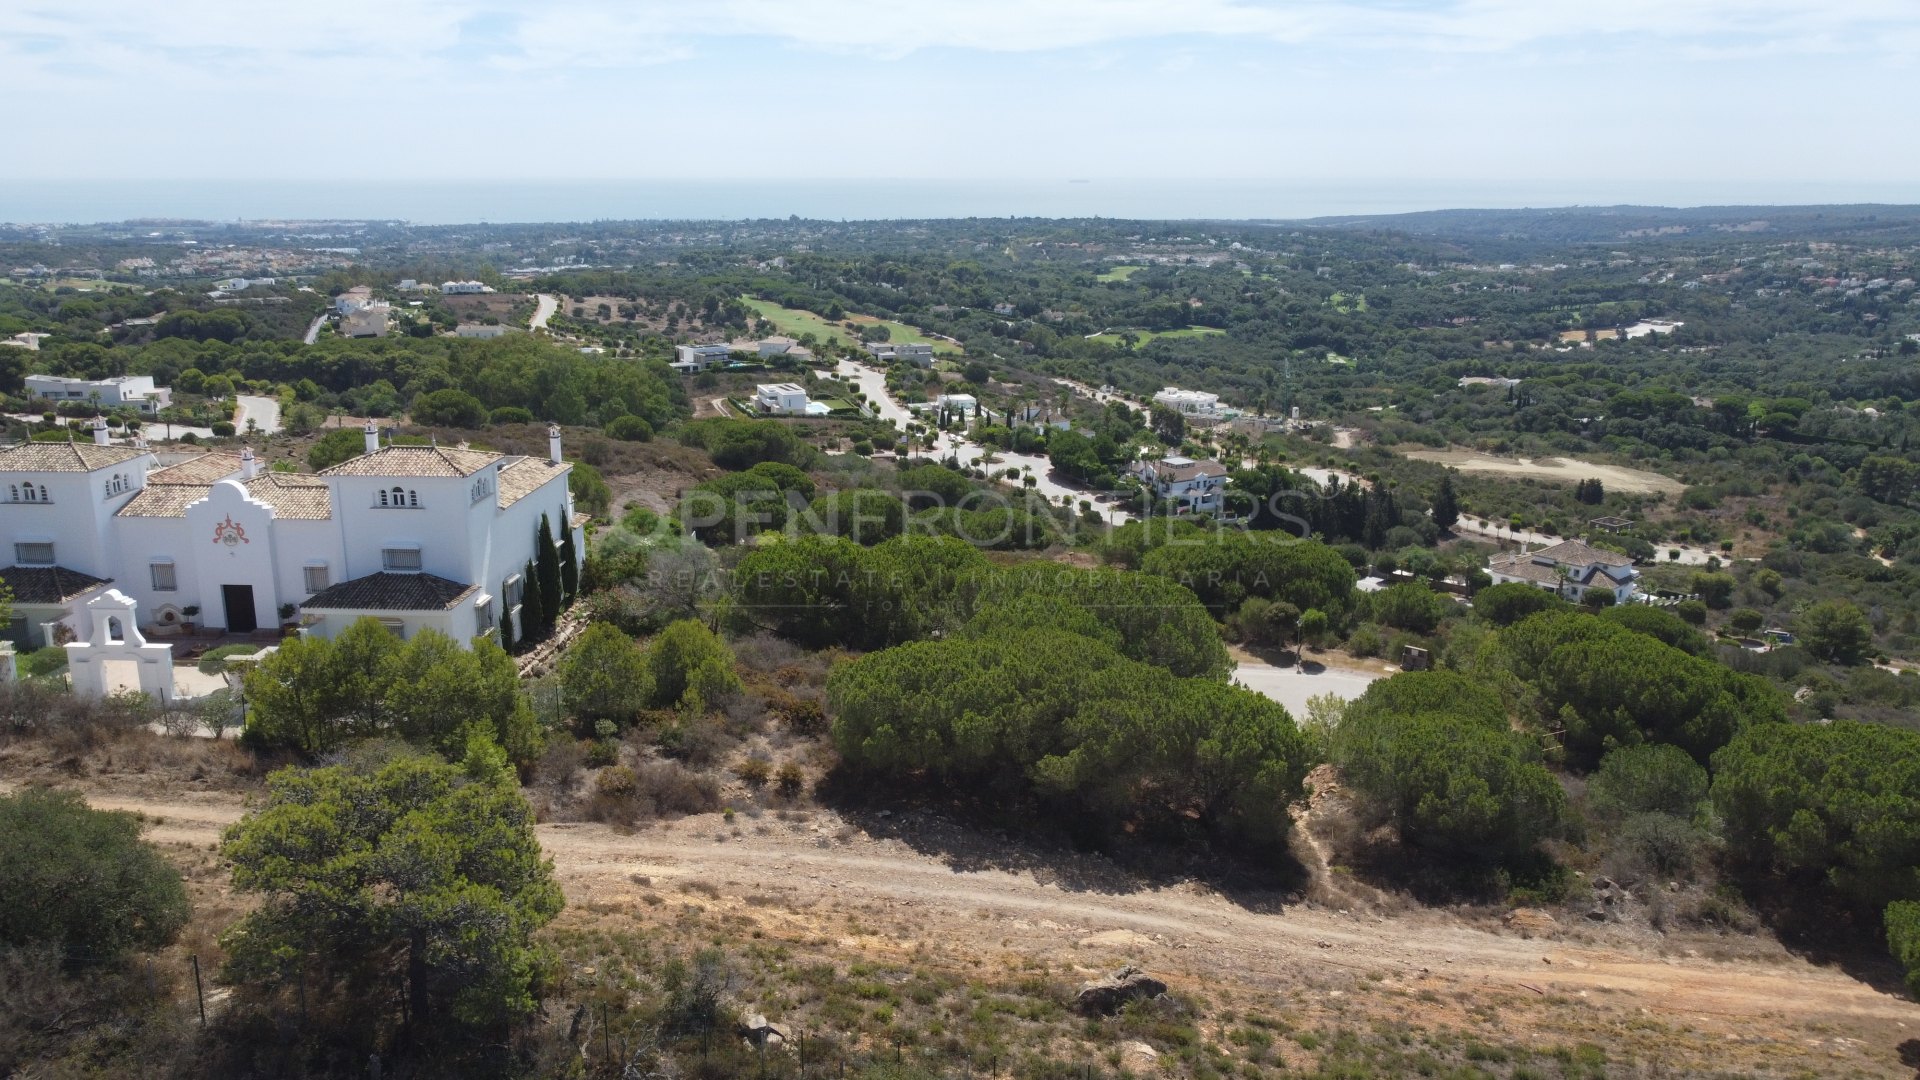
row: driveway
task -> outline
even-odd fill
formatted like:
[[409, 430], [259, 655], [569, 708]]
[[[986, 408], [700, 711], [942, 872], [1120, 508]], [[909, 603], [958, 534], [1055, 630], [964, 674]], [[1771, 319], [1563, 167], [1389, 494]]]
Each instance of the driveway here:
[[256, 421], [260, 434], [272, 434], [281, 431], [280, 407], [277, 399], [258, 395], [240, 395], [237, 399], [239, 406], [235, 421], [236, 431], [245, 433], [249, 419]]
[[558, 298], [552, 295], [544, 294], [538, 294], [536, 312], [530, 317], [529, 326], [530, 330], [535, 331], [546, 329], [548, 321], [556, 311], [559, 303]]
[[1319, 666], [1310, 662], [1306, 667], [1278, 667], [1269, 664], [1243, 662], [1236, 667], [1231, 681], [1283, 704], [1296, 719], [1305, 715], [1307, 700], [1313, 696], [1330, 694], [1349, 702], [1364, 693], [1369, 684], [1384, 676], [1370, 671]]

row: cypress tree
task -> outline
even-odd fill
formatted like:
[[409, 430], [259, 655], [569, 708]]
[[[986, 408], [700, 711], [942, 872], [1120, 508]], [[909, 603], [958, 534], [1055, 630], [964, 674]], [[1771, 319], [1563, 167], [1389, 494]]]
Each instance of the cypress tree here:
[[514, 630], [511, 611], [503, 604], [503, 608], [499, 627], [500, 643], [503, 650], [512, 653], [514, 644], [513, 636]]
[[1443, 531], [1450, 530], [1459, 519], [1459, 504], [1450, 477], [1443, 477], [1432, 506], [1432, 520]]
[[577, 600], [579, 588], [579, 566], [576, 554], [571, 524], [562, 517], [562, 538], [559, 548], [559, 557], [561, 580], [564, 602], [569, 606]]
[[546, 628], [551, 629], [562, 609], [561, 576], [558, 555], [554, 544], [548, 517], [543, 513], [538, 529], [535, 554], [538, 586], [541, 597], [543, 616]]
[[535, 573], [534, 564], [529, 560], [523, 572], [522, 599], [522, 623], [521, 628], [523, 640], [530, 642], [542, 639], [546, 633], [546, 618], [542, 602], [541, 592]]

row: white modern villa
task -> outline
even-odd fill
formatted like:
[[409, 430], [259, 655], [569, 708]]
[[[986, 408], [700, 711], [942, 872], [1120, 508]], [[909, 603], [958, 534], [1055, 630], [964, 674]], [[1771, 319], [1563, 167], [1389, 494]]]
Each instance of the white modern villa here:
[[74, 401], [94, 403], [104, 408], [130, 406], [143, 413], [152, 414], [171, 405], [171, 390], [167, 387], [157, 387], [152, 376], [122, 376], [98, 380], [89, 380], [42, 374], [25, 376], [25, 388], [29, 395], [56, 401]]
[[1488, 572], [1494, 584], [1519, 582], [1556, 592], [1565, 598], [1578, 603], [1592, 590], [1610, 591], [1616, 603], [1629, 603], [1636, 593], [1639, 574], [1629, 557], [1621, 553], [1594, 548], [1580, 540], [1568, 540], [1529, 552], [1523, 544], [1521, 551], [1496, 554], [1489, 559]]
[[[159, 637], [188, 624], [232, 634], [272, 631], [293, 620], [307, 633], [330, 637], [364, 615], [377, 618], [402, 637], [433, 627], [462, 642], [497, 627], [502, 611], [515, 612], [543, 514], [557, 544], [574, 529], [574, 551], [584, 553], [583, 516], [574, 512], [558, 428], [550, 428], [546, 459], [438, 446], [383, 446], [369, 423], [364, 453], [316, 475], [261, 470], [250, 449], [163, 459], [142, 444], [111, 445], [97, 420], [92, 442], [32, 443], [0, 448], [0, 555], [0, 577], [14, 593], [14, 619], [3, 635], [20, 648], [36, 648], [70, 635], [80, 641], [137, 640], [141, 629]], [[104, 611], [125, 627], [122, 636], [97, 634], [95, 614]]]

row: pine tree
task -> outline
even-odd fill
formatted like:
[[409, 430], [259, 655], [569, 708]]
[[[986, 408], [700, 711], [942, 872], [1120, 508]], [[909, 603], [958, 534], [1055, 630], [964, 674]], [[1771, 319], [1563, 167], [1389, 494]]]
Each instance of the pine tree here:
[[564, 602], [568, 607], [577, 600], [579, 588], [579, 568], [571, 525], [563, 517], [562, 531], [563, 537], [559, 547], [559, 557], [561, 580]]
[[540, 589], [536, 578], [534, 565], [530, 560], [525, 567], [522, 580], [522, 639], [529, 642], [541, 640], [547, 633], [547, 621]]
[[1450, 530], [1459, 519], [1459, 504], [1450, 477], [1443, 477], [1432, 505], [1432, 520], [1441, 530]]
[[551, 629], [562, 610], [561, 575], [558, 555], [554, 544], [548, 517], [543, 513], [536, 538], [536, 561], [538, 589], [541, 595], [542, 610], [546, 628]]

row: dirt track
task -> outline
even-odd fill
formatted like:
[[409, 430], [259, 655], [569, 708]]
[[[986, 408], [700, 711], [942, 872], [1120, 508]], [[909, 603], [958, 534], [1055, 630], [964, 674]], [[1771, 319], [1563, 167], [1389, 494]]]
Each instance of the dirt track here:
[[1678, 480], [1648, 471], [1589, 462], [1567, 457], [1547, 457], [1532, 459], [1495, 457], [1464, 450], [1407, 449], [1403, 453], [1408, 458], [1440, 463], [1467, 472], [1485, 472], [1571, 484], [1582, 479], [1599, 478], [1608, 490], [1676, 495], [1684, 491], [1686, 485]]
[[[1920, 1005], [1751, 939], [1611, 939], [1582, 927], [1544, 926], [1541, 936], [1483, 929], [1446, 913], [1353, 914], [1261, 896], [1228, 897], [1200, 885], [1144, 886], [1102, 859], [1066, 854], [1042, 858], [916, 815], [872, 820], [870, 833], [819, 810], [792, 820], [704, 815], [628, 834], [591, 824], [542, 824], [538, 832], [573, 907], [638, 919], [649, 917], [640, 899], [652, 890], [705, 893], [715, 908], [745, 912], [771, 932], [823, 936], [848, 952], [900, 956], [919, 948], [978, 961], [1038, 956], [1091, 972], [1122, 961], [1139, 962], [1175, 984], [1337, 1000], [1334, 1007], [1463, 1024], [1486, 1023], [1468, 1009], [1496, 1008], [1506, 1036], [1544, 1040], [1638, 1041], [1639, 1055], [1681, 1072], [1725, 1068], [1912, 1076], [1899, 1066], [1900, 1045], [1920, 1034]], [[205, 848], [245, 810], [239, 798], [217, 794], [130, 798], [94, 793], [95, 806], [139, 811], [158, 820], [147, 835], [156, 842]], [[1701, 957], [1719, 940], [1737, 959]]]

